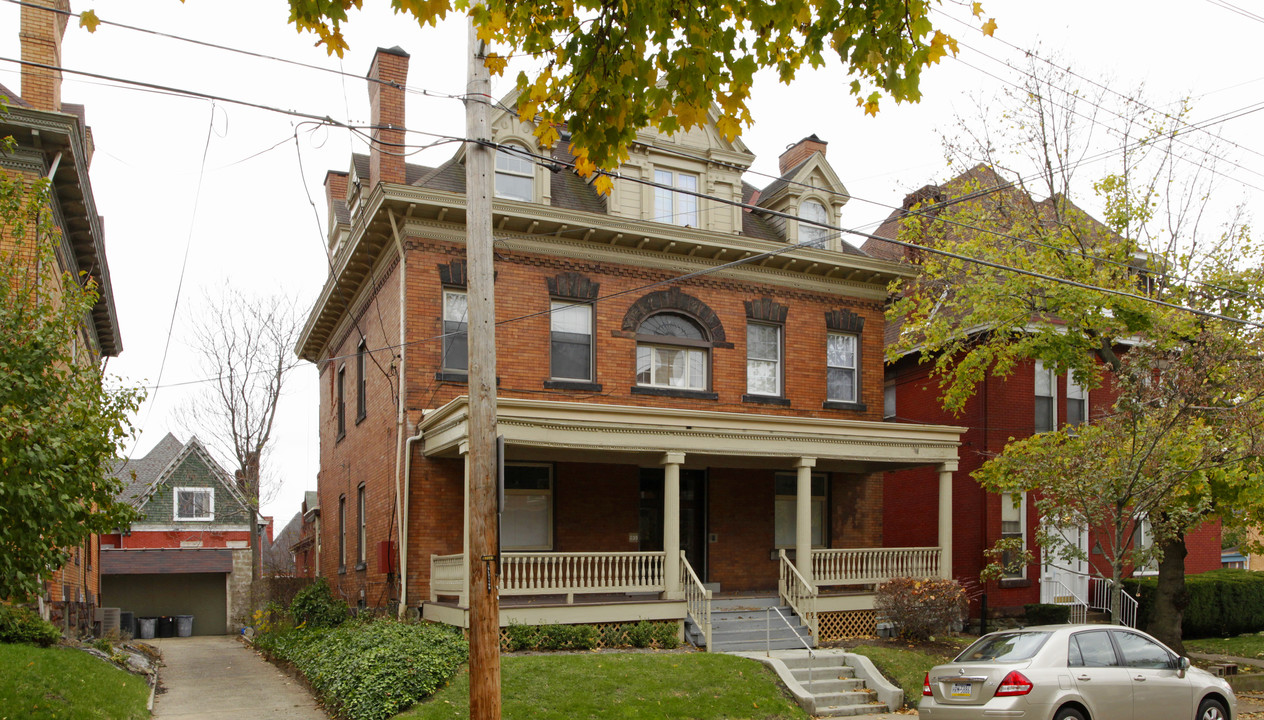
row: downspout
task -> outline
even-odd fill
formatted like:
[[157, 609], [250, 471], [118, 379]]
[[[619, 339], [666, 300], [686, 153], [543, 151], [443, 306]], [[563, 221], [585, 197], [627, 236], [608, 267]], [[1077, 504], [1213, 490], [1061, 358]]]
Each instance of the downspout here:
[[[405, 443], [406, 425], [406, 354], [407, 350], [406, 317], [406, 257], [393, 211], [389, 206], [387, 210], [392, 230], [392, 234], [399, 257], [398, 277], [399, 355], [397, 395], [398, 399], [397, 426], [397, 452], [395, 472], [395, 514], [397, 521], [398, 554], [400, 590], [397, 614], [400, 619], [404, 619], [407, 605], [407, 504], [404, 494], [404, 486], [410, 467], [412, 437]], [[406, 444], [408, 448], [407, 458], [402, 458]], [[405, 467], [401, 477], [401, 465]]]

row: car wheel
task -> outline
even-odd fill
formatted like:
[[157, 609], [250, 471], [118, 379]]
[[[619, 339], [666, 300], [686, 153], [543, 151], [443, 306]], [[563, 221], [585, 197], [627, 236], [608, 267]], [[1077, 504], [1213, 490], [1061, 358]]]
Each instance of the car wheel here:
[[1084, 714], [1077, 709], [1071, 707], [1067, 707], [1059, 710], [1054, 719], [1055, 720], [1086, 720]]
[[1209, 698], [1204, 700], [1199, 707], [1195, 720], [1227, 720], [1228, 716], [1225, 707], [1217, 700]]

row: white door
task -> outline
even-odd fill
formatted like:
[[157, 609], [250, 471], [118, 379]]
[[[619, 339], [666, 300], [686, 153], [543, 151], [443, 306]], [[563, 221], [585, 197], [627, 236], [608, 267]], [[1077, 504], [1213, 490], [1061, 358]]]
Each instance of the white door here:
[[1082, 526], [1061, 526], [1054, 528], [1054, 532], [1069, 546], [1075, 548], [1076, 557], [1064, 558], [1062, 549], [1046, 549], [1043, 553], [1045, 562], [1042, 568], [1041, 587], [1041, 602], [1048, 603], [1089, 602], [1089, 575], [1087, 559], [1088, 555], [1088, 530]]

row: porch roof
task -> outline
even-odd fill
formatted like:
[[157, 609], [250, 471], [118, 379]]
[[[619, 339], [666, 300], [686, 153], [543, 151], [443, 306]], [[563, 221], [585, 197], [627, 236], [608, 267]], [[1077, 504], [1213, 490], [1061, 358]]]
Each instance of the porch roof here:
[[[816, 457], [816, 469], [845, 472], [876, 472], [957, 462], [960, 435], [966, 430], [960, 427], [809, 418], [512, 398], [497, 398], [497, 432], [505, 437], [507, 459], [646, 464], [657, 464], [665, 452], [685, 453], [685, 465], [787, 469], [795, 458]], [[467, 396], [461, 396], [441, 407], [426, 411], [418, 427], [426, 457], [459, 457], [467, 444], [469, 408]]]

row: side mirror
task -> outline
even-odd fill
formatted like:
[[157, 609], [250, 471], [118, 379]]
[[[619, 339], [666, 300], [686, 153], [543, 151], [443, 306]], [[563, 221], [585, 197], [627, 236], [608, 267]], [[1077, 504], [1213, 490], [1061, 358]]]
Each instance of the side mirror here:
[[1186, 672], [1191, 666], [1191, 662], [1189, 658], [1183, 656], [1178, 659], [1177, 665], [1178, 673], [1178, 677], [1184, 678]]

